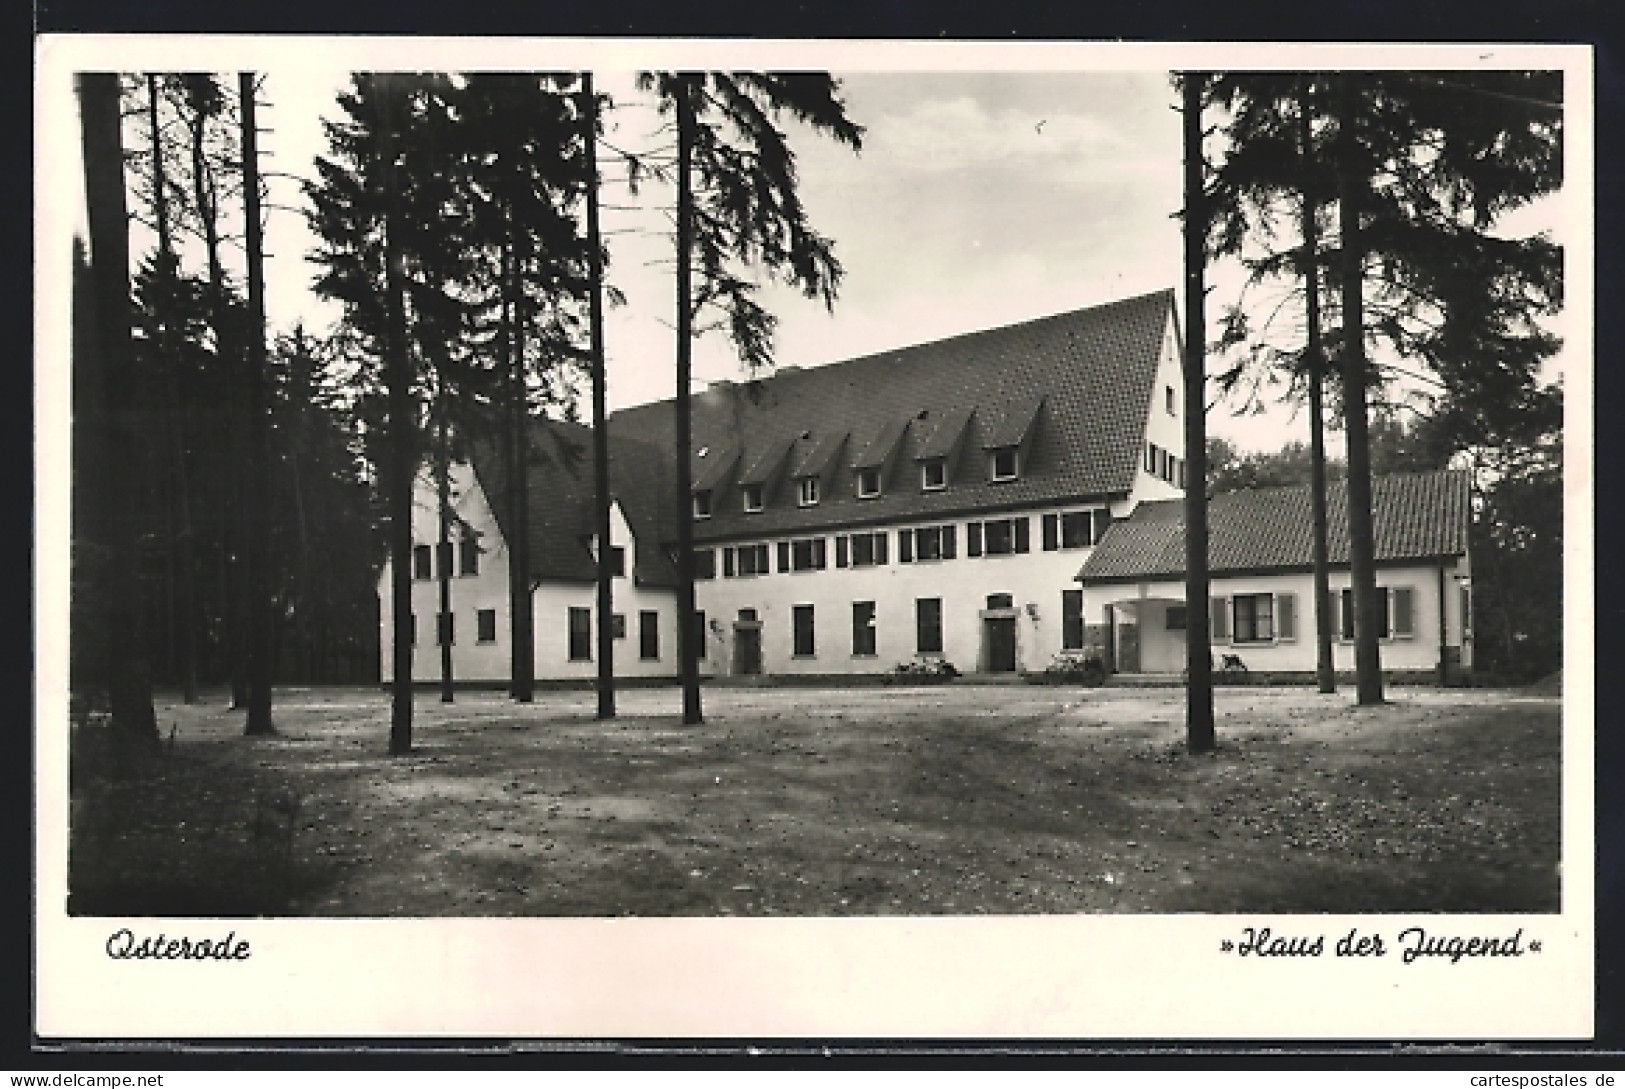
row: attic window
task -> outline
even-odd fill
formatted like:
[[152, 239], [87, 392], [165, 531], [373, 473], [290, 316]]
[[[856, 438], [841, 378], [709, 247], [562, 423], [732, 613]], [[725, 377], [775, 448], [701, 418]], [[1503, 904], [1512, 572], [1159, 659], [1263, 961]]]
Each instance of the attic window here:
[[763, 487], [760, 483], [744, 484], [742, 491], [742, 502], [743, 510], [748, 513], [762, 512], [764, 506], [763, 493]]
[[1012, 445], [991, 450], [989, 457], [990, 479], [997, 482], [1017, 480], [1019, 467], [1018, 449]]
[[1167, 415], [1177, 415], [1176, 408], [1176, 401], [1174, 388], [1170, 385], [1165, 387], [1165, 404]]
[[808, 476], [798, 479], [798, 505], [804, 507], [815, 506], [819, 501], [819, 476]]
[[946, 463], [944, 457], [932, 457], [921, 461], [921, 471], [922, 489], [928, 491], [945, 489], [946, 485]]
[[859, 498], [873, 498], [879, 496], [881, 489], [881, 476], [879, 468], [861, 468], [857, 474], [857, 493]]
[[693, 517], [697, 520], [709, 519], [712, 515], [712, 493], [708, 488], [694, 492], [692, 497], [693, 503]]

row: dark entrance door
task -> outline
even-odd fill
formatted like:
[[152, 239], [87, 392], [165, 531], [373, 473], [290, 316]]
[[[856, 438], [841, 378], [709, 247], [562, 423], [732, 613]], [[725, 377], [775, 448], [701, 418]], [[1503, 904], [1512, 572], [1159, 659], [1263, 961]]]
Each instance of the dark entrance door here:
[[999, 618], [991, 617], [984, 620], [987, 650], [987, 668], [989, 672], [1014, 672], [1016, 668], [1016, 623], [1014, 618]]
[[758, 675], [762, 673], [761, 632], [760, 624], [747, 624], [741, 623], [735, 625], [734, 672], [739, 675]]
[[1138, 623], [1119, 623], [1117, 629], [1117, 667], [1119, 671], [1127, 673], [1136, 673], [1141, 671], [1140, 640], [1140, 629]]

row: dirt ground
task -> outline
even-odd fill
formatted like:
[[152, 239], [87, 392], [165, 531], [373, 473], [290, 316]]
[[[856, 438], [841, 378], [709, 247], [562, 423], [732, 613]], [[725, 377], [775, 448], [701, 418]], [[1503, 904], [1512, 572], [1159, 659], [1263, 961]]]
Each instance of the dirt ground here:
[[705, 725], [683, 727], [675, 689], [621, 691], [617, 722], [595, 722], [591, 692], [542, 693], [526, 708], [498, 693], [464, 692], [449, 706], [427, 691], [417, 697], [414, 754], [387, 756], [388, 696], [374, 689], [278, 690], [275, 738], [245, 738], [219, 696], [190, 707], [165, 702], [158, 714], [173, 747], [146, 774], [103, 782], [75, 772], [70, 910], [80, 914], [396, 916], [837, 915], [1128, 912], [1539, 912], [1559, 910], [1560, 701], [1520, 692], [1392, 687], [1388, 706], [1357, 709], [1349, 692], [1327, 697], [1305, 688], [1223, 688], [1217, 693], [1219, 752], [1197, 758], [1183, 753], [1183, 690], [1077, 689], [959, 684], [855, 689], [707, 688]]

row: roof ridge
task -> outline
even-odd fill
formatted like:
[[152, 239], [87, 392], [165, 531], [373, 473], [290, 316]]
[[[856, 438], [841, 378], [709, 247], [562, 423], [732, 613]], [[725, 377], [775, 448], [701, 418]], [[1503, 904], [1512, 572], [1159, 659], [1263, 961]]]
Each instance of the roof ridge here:
[[[1141, 294], [1045, 315], [1040, 315], [1007, 324], [999, 324], [964, 331], [935, 339], [900, 345], [846, 358], [810, 365], [789, 365], [763, 377], [747, 379], [744, 384], [768, 383], [781, 378], [804, 377], [836, 368], [878, 360], [900, 353], [943, 348], [965, 340], [996, 334], [1014, 333], [1041, 324], [1091, 314], [1099, 314], [1136, 305], [1144, 305], [1161, 297], [1167, 297], [1171, 307], [1174, 294], [1172, 286]], [[674, 403], [675, 396], [625, 406], [608, 414], [608, 419], [637, 410]]]

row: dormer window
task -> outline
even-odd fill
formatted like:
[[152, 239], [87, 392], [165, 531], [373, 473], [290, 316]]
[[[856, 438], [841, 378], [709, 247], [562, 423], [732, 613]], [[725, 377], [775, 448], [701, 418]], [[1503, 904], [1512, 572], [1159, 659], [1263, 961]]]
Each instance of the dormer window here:
[[1010, 446], [993, 449], [989, 454], [990, 479], [996, 482], [1009, 481], [1017, 479], [1019, 472], [1018, 448]]
[[762, 512], [764, 504], [763, 486], [758, 483], [744, 485], [742, 489], [742, 502], [743, 510], [748, 513]]
[[857, 495], [861, 499], [878, 497], [881, 491], [881, 476], [879, 468], [863, 468], [857, 472]]
[[944, 457], [934, 457], [925, 459], [921, 463], [922, 489], [928, 491], [945, 489], [946, 485], [946, 462]]
[[815, 506], [819, 501], [819, 478], [815, 476], [809, 476], [798, 479], [798, 505], [804, 507]]
[[692, 497], [693, 505], [693, 516], [695, 520], [709, 519], [712, 515], [712, 492], [708, 489], [694, 492]]

